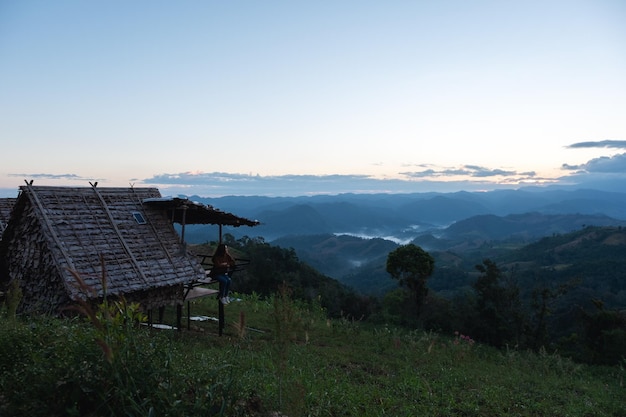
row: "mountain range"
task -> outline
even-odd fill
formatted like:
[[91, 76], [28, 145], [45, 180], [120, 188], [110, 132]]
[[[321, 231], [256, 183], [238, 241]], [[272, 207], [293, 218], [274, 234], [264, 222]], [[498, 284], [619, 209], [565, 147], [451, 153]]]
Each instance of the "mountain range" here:
[[[243, 228], [224, 228], [225, 232], [238, 236], [261, 236], [268, 242], [291, 235], [346, 234], [359, 237], [382, 238], [399, 243], [408, 242], [420, 236], [429, 235], [451, 238], [456, 234], [469, 234], [468, 227], [478, 227], [486, 239], [506, 238], [508, 234], [532, 237], [572, 231], [584, 224], [607, 225], [617, 225], [626, 220], [626, 194], [593, 190], [575, 190], [528, 188], [517, 190], [503, 190], [483, 192], [429, 193], [401, 194], [346, 194], [291, 197], [233, 196], [216, 198], [190, 197], [191, 199], [240, 216], [261, 221], [260, 225], [253, 229]], [[188, 228], [187, 238], [194, 243], [201, 243], [211, 238], [210, 226]], [[565, 215], [592, 217], [579, 217], [578, 221]], [[525, 218], [512, 215], [531, 214]]]
[[[396, 285], [384, 270], [387, 254], [401, 244], [414, 243], [432, 253], [436, 259], [436, 279], [446, 283], [440, 290], [466, 284], [456, 281], [485, 258], [494, 258], [542, 239], [580, 231], [590, 226], [607, 227], [626, 227], [626, 194], [593, 190], [532, 189], [480, 192], [393, 194], [348, 194], [301, 197], [239, 197], [203, 198], [195, 196], [190, 199], [261, 222], [257, 227], [224, 228], [224, 232], [239, 238], [245, 236], [262, 238], [273, 245], [294, 249], [300, 259], [324, 274], [365, 293], [383, 294]], [[187, 226], [186, 239], [192, 243], [203, 243], [217, 238], [214, 226]]]

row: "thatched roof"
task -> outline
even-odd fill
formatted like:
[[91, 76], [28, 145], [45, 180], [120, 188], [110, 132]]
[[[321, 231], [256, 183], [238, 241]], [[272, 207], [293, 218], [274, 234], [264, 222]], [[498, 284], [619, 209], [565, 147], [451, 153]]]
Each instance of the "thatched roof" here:
[[0, 198], [0, 241], [2, 238], [2, 234], [8, 224], [10, 215], [14, 205], [18, 198]]
[[[22, 240], [22, 245], [30, 250], [38, 245], [48, 249], [70, 299], [84, 298], [83, 293], [77, 288], [73, 270], [100, 296], [104, 293], [101, 258], [106, 272], [106, 293], [111, 294], [124, 294], [179, 285], [203, 278], [205, 273], [196, 258], [187, 253], [165, 210], [142, 202], [147, 199], [160, 199], [161, 195], [156, 188], [142, 188], [52, 187], [27, 185], [20, 187], [20, 194], [15, 204], [15, 212], [5, 232], [5, 238], [0, 243], [0, 256], [7, 254], [8, 238], [15, 243]], [[23, 276], [19, 279], [38, 280], [44, 277]], [[33, 256], [27, 253], [18, 254], [13, 252], [11, 256]], [[30, 270], [26, 274], [35, 275], [34, 266], [29, 266]], [[43, 240], [34, 246], [29, 240], [38, 239]]]
[[169, 216], [173, 222], [181, 224], [205, 224], [226, 225], [235, 227], [244, 226], [255, 226], [260, 224], [259, 221], [246, 219], [227, 212], [221, 211], [207, 205], [184, 198], [172, 197], [166, 197], [162, 198], [148, 198], [143, 201], [144, 204], [151, 207], [167, 210]]

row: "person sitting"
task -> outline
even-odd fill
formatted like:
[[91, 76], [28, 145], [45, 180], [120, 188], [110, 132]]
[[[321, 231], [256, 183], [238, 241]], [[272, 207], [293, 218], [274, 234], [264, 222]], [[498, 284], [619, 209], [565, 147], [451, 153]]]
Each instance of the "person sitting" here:
[[211, 278], [217, 280], [220, 284], [218, 297], [221, 303], [225, 305], [231, 301], [228, 296], [230, 291], [231, 279], [228, 274], [235, 265], [235, 259], [230, 254], [226, 245], [224, 244], [219, 244], [212, 258], [213, 265], [210, 274]]

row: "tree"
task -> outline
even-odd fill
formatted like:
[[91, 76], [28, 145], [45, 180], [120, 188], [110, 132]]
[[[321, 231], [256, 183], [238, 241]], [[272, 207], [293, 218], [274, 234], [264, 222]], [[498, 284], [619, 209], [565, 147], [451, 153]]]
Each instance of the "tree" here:
[[554, 305], [557, 299], [564, 295], [570, 289], [577, 285], [577, 281], [572, 280], [568, 283], [562, 284], [553, 288], [543, 286], [534, 288], [532, 292], [532, 301], [531, 305], [534, 313], [530, 320], [529, 327], [529, 343], [532, 348], [537, 350], [550, 342], [549, 325], [549, 318], [552, 314]]
[[386, 271], [395, 279], [399, 281], [400, 286], [406, 286], [413, 296], [416, 306], [417, 314], [419, 315], [424, 299], [428, 292], [426, 281], [432, 274], [434, 270], [434, 258], [420, 247], [413, 244], [409, 244], [401, 246], [388, 254], [386, 265]]
[[478, 339], [498, 347], [503, 346], [507, 343], [518, 343], [523, 327], [523, 317], [519, 293], [519, 287], [510, 281], [506, 282], [501, 271], [493, 261], [486, 259], [482, 265], [476, 265], [476, 269], [482, 274], [473, 285], [476, 297], [478, 317], [479, 323], [475, 323], [476, 335]]
[[604, 304], [601, 300], [596, 299], [591, 300], [597, 309], [595, 313], [588, 313], [580, 308], [582, 321], [584, 330], [582, 340], [584, 344], [584, 355], [583, 360], [593, 364], [614, 365], [624, 361], [626, 349], [626, 314], [617, 310], [605, 309]]

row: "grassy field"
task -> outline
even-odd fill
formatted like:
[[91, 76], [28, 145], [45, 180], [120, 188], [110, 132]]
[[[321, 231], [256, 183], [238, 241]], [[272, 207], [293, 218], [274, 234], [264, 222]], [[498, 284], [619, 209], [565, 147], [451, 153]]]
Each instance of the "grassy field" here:
[[[475, 343], [470, 336], [455, 334], [448, 335], [395, 329], [346, 320], [327, 321], [322, 311], [303, 308], [284, 296], [265, 301], [248, 297], [226, 306], [227, 325], [223, 337], [216, 337], [217, 323], [210, 321], [194, 323], [188, 339], [193, 339], [197, 351], [233, 364], [233, 372], [242, 392], [248, 394], [248, 400], [267, 410], [281, 410], [288, 416], [611, 416], [626, 416], [626, 390], [623, 385], [624, 369], [590, 367], [576, 364], [553, 353], [543, 352], [537, 354], [510, 349], [502, 351]], [[216, 317], [215, 300], [206, 300], [194, 306], [194, 313]]]
[[[375, 326], [352, 320], [327, 320], [322, 309], [302, 305], [285, 295], [263, 300], [254, 296], [241, 296], [242, 300], [226, 306], [226, 329], [220, 338], [215, 320], [192, 321], [192, 327], [181, 331], [128, 327], [114, 315], [105, 320], [106, 327], [88, 331], [84, 321], [19, 324], [3, 319], [0, 340], [0, 415], [135, 415], [158, 416], [206, 415], [248, 416], [626, 416], [625, 367], [592, 367], [574, 363], [551, 352], [533, 353], [514, 349], [498, 350], [474, 342], [469, 335], [443, 334]], [[192, 315], [217, 317], [217, 302], [213, 299], [204, 299], [192, 304]], [[173, 312], [167, 312], [166, 321], [174, 323]], [[110, 350], [108, 361], [101, 359]], [[43, 392], [57, 389], [51, 396]], [[30, 404], [19, 403], [30, 398]]]

